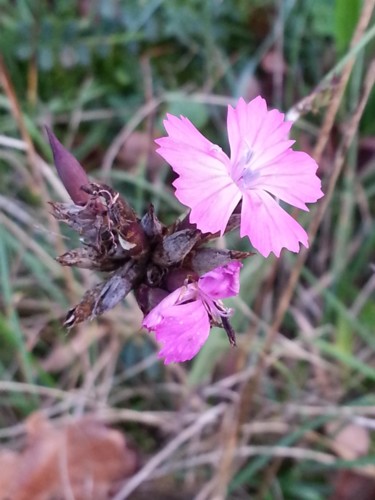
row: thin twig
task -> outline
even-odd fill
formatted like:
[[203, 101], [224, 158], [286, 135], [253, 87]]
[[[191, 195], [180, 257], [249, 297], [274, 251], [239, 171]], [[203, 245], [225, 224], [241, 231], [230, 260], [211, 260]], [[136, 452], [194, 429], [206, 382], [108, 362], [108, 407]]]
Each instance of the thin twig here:
[[[298, 460], [310, 460], [327, 465], [332, 465], [337, 461], [336, 457], [330, 454], [299, 447], [255, 445], [253, 446], [243, 446], [236, 449], [234, 455], [235, 459], [242, 458], [248, 458], [254, 456], [264, 456], [288, 458], [292, 458]], [[201, 467], [207, 465], [216, 466], [220, 457], [226, 451], [222, 449], [216, 449], [215, 451], [182, 460], [172, 462], [158, 469], [152, 474], [152, 479], [162, 477], [176, 471], [193, 468]]]
[[190, 426], [181, 432], [158, 453], [136, 474], [130, 479], [118, 493], [114, 496], [113, 500], [124, 500], [145, 481], [146, 481], [157, 468], [163, 462], [177, 451], [182, 444], [201, 431], [206, 425], [214, 422], [225, 409], [225, 404], [219, 404], [206, 412], [196, 421]]

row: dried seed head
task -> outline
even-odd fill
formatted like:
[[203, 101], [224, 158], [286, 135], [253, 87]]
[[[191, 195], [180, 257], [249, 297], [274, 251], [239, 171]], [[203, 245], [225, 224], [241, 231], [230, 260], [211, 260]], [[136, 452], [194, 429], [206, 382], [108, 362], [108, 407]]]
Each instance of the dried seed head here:
[[[83, 321], [99, 316], [116, 305], [132, 290], [142, 311], [147, 314], [158, 306], [162, 300], [179, 288], [187, 287], [192, 283], [198, 283], [199, 277], [214, 269], [248, 257], [251, 253], [202, 247], [206, 243], [218, 236], [210, 233], [204, 234], [186, 219], [165, 226], [158, 220], [152, 204], [141, 220], [126, 200], [111, 187], [103, 184], [90, 182], [83, 168], [70, 152], [66, 150], [50, 129], [46, 128], [58, 173], [73, 202], [69, 203], [50, 202], [52, 213], [56, 219], [67, 224], [79, 234], [83, 247], [68, 251], [57, 259], [59, 263], [65, 266], [73, 266], [111, 273], [106, 280], [86, 292], [79, 304], [70, 309], [64, 321], [64, 325], [69, 328]], [[221, 321], [209, 314], [211, 324], [223, 327], [226, 331], [231, 344], [235, 345], [235, 334], [224, 314]], [[240, 222], [234, 213], [227, 226], [232, 229]]]
[[53, 155], [55, 164], [58, 174], [68, 193], [75, 204], [80, 205], [85, 205], [89, 199], [88, 194], [81, 190], [81, 186], [89, 184], [89, 180], [83, 168], [73, 155], [64, 147], [49, 128], [45, 127], [48, 135], [49, 141]]
[[95, 287], [87, 291], [83, 297], [80, 303], [68, 311], [64, 321], [64, 326], [70, 328], [83, 321], [99, 316], [108, 310], [116, 306], [136, 285], [142, 275], [143, 270], [139, 265], [129, 261], [116, 271], [112, 273], [110, 277], [105, 281], [96, 285]]
[[173, 233], [164, 237], [160, 243], [158, 244], [153, 253], [153, 262], [164, 267], [168, 267], [181, 262], [199, 241], [201, 238], [202, 233], [195, 229], [185, 229]]

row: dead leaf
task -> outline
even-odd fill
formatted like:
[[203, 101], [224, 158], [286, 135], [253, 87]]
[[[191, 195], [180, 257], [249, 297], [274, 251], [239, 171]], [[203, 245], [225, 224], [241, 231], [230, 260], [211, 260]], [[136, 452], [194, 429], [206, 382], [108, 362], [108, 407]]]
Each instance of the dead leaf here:
[[334, 484], [334, 491], [329, 500], [374, 500], [375, 496], [375, 483], [374, 479], [355, 472], [350, 470], [343, 470], [338, 472]]
[[19, 458], [17, 453], [10, 450], [2, 450], [0, 454], [0, 468], [1, 472], [0, 477], [0, 499], [5, 499], [4, 492], [9, 491], [10, 479], [16, 469], [18, 462], [18, 458]]
[[26, 423], [27, 433], [27, 443], [25, 448], [20, 454], [3, 449], [0, 453], [0, 499], [19, 500], [48, 500], [52, 499], [99, 500], [108, 499], [120, 481], [134, 473], [136, 466], [136, 456], [134, 451], [129, 450], [124, 437], [119, 431], [108, 428], [94, 419], [86, 417], [63, 426], [55, 426], [38, 413], [31, 416]]
[[359, 458], [368, 454], [370, 445], [370, 437], [368, 429], [355, 424], [349, 424], [342, 427], [342, 423], [332, 421], [326, 425], [327, 432], [331, 435], [331, 447], [340, 458], [346, 460], [354, 460]]

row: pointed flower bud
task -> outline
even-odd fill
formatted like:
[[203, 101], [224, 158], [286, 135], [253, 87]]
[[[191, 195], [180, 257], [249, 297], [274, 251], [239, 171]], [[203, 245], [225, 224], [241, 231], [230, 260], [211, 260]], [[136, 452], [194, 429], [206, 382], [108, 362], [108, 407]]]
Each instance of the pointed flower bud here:
[[81, 190], [81, 186], [89, 184], [89, 180], [83, 168], [73, 155], [61, 144], [50, 128], [45, 127], [47, 132], [57, 171], [60, 178], [70, 197], [76, 205], [85, 205], [89, 198], [88, 194]]

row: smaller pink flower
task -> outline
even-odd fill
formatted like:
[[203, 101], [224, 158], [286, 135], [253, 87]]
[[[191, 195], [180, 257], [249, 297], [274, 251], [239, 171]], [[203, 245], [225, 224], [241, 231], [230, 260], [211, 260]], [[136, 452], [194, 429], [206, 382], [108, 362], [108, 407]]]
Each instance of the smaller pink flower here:
[[228, 106], [227, 127], [230, 156], [224, 153], [221, 148], [204, 137], [187, 118], [168, 115], [164, 123], [168, 136], [157, 140], [158, 152], [172, 167], [179, 177], [173, 183], [176, 189], [176, 197], [191, 210], [189, 219], [203, 232], [223, 234], [232, 213], [241, 201], [241, 214], [240, 235], [248, 237], [255, 248], [266, 258], [272, 251], [278, 258], [283, 247], [298, 253], [301, 244], [308, 248], [308, 235], [298, 222], [280, 206], [279, 200], [303, 210], [308, 211], [306, 203], [313, 203], [323, 196], [320, 179], [316, 175], [318, 165], [309, 155], [292, 149], [294, 141], [289, 139], [289, 133], [292, 123], [284, 121], [284, 115], [277, 110], [268, 111], [265, 99], [259, 96], [247, 103], [241, 97], [235, 108]]
[[144, 319], [143, 326], [150, 331], [154, 331], [157, 341], [161, 343], [162, 347], [159, 353], [159, 358], [164, 358], [165, 364], [190, 360], [196, 355], [208, 338], [210, 330], [212, 324], [221, 325], [221, 318], [230, 316], [232, 312], [230, 308], [225, 308], [220, 299], [237, 295], [239, 291], [239, 272], [242, 264], [236, 260], [205, 274], [196, 282], [187, 284], [177, 289], [160, 302]]

